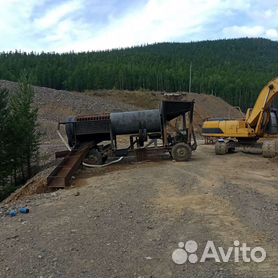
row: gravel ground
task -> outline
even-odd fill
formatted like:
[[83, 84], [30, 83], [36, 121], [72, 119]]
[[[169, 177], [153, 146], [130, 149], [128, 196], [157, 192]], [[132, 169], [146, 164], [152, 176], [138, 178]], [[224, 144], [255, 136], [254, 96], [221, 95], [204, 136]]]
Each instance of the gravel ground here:
[[[30, 214], [19, 214], [15, 217], [4, 216], [0, 217], [0, 277], [121, 277], [269, 277], [278, 277], [277, 252], [277, 160], [269, 160], [259, 156], [239, 153], [223, 156], [215, 156], [213, 146], [202, 146], [193, 154], [192, 161], [181, 163], [165, 160], [157, 162], [131, 163], [126, 162], [103, 169], [81, 169], [69, 189], [36, 195], [16, 201], [12, 207], [29, 206]], [[171, 260], [172, 252], [178, 247], [178, 243], [193, 239], [200, 245], [196, 254], [200, 257], [207, 240], [213, 240], [216, 246], [227, 248], [233, 245], [234, 240], [247, 243], [249, 247], [261, 246], [267, 251], [267, 259], [261, 263], [234, 263], [233, 258], [227, 263], [217, 263], [212, 259], [194, 264], [187, 262], [181, 265], [176, 264]]]

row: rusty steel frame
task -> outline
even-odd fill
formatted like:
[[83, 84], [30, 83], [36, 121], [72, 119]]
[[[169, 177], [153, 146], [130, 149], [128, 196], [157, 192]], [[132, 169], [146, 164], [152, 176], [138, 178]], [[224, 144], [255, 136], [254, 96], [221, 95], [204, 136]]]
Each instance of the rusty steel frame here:
[[88, 153], [92, 146], [91, 142], [88, 144], [84, 145], [78, 149], [73, 150], [66, 156], [64, 158], [56, 167], [50, 174], [47, 178], [47, 184], [49, 188], [63, 188], [67, 186], [69, 186], [71, 178], [73, 174], [78, 168]]

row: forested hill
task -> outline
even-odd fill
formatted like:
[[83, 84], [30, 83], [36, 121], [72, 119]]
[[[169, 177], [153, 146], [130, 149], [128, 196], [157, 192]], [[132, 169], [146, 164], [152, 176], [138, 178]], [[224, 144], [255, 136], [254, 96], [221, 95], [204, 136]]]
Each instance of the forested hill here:
[[35, 85], [44, 86], [58, 89], [62, 89], [83, 91], [89, 89], [123, 89], [134, 90], [143, 89], [159, 91], [189, 91], [189, 73], [190, 63], [192, 63], [192, 83], [191, 92], [214, 94], [223, 98], [234, 105], [251, 106], [262, 88], [267, 82], [277, 75], [277, 42], [264, 39], [235, 39], [186, 43], [161, 43], [124, 49], [118, 49], [107, 51], [59, 54], [53, 53], [31, 53], [13, 52], [0, 54], [0, 79], [4, 79], [14, 81], [18, 80], [21, 71], [25, 69], [29, 72]]

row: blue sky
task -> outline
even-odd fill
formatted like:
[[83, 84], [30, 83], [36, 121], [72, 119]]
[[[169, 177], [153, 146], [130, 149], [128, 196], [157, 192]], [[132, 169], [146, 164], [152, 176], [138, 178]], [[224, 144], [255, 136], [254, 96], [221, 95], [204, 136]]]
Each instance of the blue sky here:
[[58, 52], [100, 50], [159, 42], [171, 41], [182, 42], [228, 38], [249, 37], [262, 37], [277, 41], [277, 0], [146, 0], [31, 0], [0, 0], [0, 51], [11, 51], [16, 49], [26, 51], [53, 51]]

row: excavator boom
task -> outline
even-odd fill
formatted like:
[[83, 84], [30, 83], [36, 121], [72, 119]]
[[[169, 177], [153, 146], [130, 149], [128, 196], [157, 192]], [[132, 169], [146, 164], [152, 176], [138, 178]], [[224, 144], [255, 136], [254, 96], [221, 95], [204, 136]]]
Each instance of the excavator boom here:
[[254, 128], [260, 124], [261, 124], [259, 120], [264, 116], [262, 115], [265, 111], [269, 111], [274, 99], [278, 94], [278, 78], [275, 78], [266, 85], [261, 91], [251, 112], [247, 116], [246, 121], [250, 126]]

